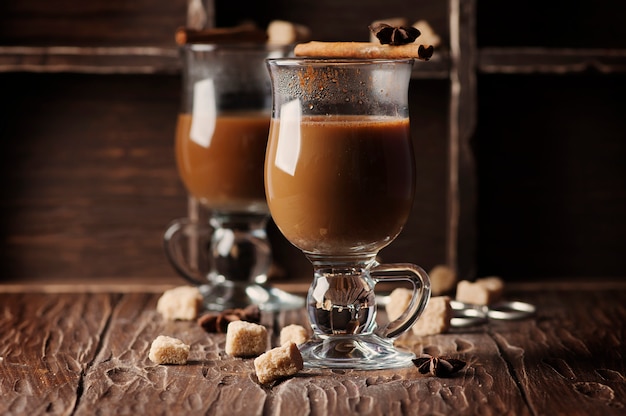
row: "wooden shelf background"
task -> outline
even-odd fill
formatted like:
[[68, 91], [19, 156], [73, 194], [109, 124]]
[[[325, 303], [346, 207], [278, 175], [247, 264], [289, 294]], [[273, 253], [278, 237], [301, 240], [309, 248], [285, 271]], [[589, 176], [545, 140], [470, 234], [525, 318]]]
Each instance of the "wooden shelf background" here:
[[[427, 268], [452, 260], [462, 265], [467, 277], [487, 273], [512, 278], [557, 274], [567, 276], [592, 270], [604, 276], [624, 275], [626, 264], [619, 253], [626, 227], [623, 215], [615, 214], [626, 209], [624, 164], [626, 128], [623, 122], [624, 104], [608, 95], [624, 91], [626, 68], [626, 36], [617, 16], [624, 16], [624, 4], [582, 0], [564, 8], [531, 0], [509, 12], [498, 0], [454, 0], [431, 2], [353, 0], [339, 4], [326, 0], [263, 0], [243, 8], [236, 2], [215, 0], [216, 25], [229, 26], [251, 18], [261, 26], [276, 18], [309, 25], [318, 40], [364, 40], [368, 35], [364, 27], [375, 19], [396, 16], [427, 20], [444, 41], [434, 60], [417, 64], [413, 73], [411, 104], [419, 179], [418, 199], [404, 233], [381, 255], [388, 260], [412, 261]], [[165, 281], [176, 277], [164, 259], [159, 240], [168, 221], [186, 213], [186, 199], [173, 162], [172, 143], [180, 89], [180, 64], [173, 34], [186, 21], [187, 0], [96, 1], [64, 0], [52, 2], [25, 0], [0, 4], [0, 83], [6, 98], [0, 105], [3, 118], [2, 175], [9, 180], [0, 196], [0, 259], [4, 265], [1, 279], [98, 279], [134, 276]], [[595, 102], [594, 111], [581, 111], [576, 93], [564, 94], [568, 101], [558, 101], [560, 94], [580, 84]], [[303, 259], [282, 240], [277, 250], [293, 270], [301, 270]], [[531, 108], [543, 109], [542, 126], [522, 118]], [[506, 192], [491, 186], [503, 173], [512, 177]], [[507, 145], [489, 147], [484, 144], [499, 144], [515, 138], [527, 153], [520, 154]], [[550, 150], [537, 152], [522, 145], [530, 138]], [[528, 175], [520, 179], [519, 171], [501, 155], [514, 158]], [[497, 221], [485, 201], [499, 201]], [[502, 224], [517, 223], [516, 233], [503, 233]], [[513, 121], [507, 116], [508, 100], [515, 104]], [[549, 153], [554, 156], [558, 167], [540, 159]], [[533, 99], [545, 104], [546, 98], [555, 104], [533, 108]], [[535, 253], [536, 242], [550, 253]], [[527, 215], [528, 211], [541, 214], [540, 221]], [[549, 211], [542, 208], [541, 201], [550, 201]]]

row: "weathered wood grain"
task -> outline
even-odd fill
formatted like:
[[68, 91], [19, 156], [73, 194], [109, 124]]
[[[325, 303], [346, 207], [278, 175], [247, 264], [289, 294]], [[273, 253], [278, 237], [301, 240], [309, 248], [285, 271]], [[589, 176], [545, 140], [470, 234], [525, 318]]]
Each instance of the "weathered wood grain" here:
[[626, 319], [626, 293], [622, 291], [591, 291], [559, 292], [551, 291], [546, 293], [536, 292], [530, 300], [538, 306], [537, 319], [520, 322], [515, 329], [504, 323], [494, 323], [490, 330], [504, 357], [511, 367], [514, 377], [523, 389], [530, 408], [536, 414], [546, 414], [542, 409], [559, 409], [559, 414], [578, 415], [622, 415], [626, 410], [626, 351], [624, 323]]
[[[65, 281], [78, 278], [95, 282], [104, 278], [117, 278], [124, 282], [129, 277], [177, 280], [178, 276], [168, 262], [162, 247], [162, 235], [171, 220], [186, 215], [187, 196], [176, 170], [174, 154], [174, 134], [180, 96], [180, 80], [178, 76], [169, 76], [46, 74], [3, 74], [0, 78], [0, 87], [17, 98], [13, 101], [0, 101], [0, 113], [4, 116], [1, 128], [4, 139], [0, 156], [0, 172], [7, 181], [0, 194], [0, 260], [3, 267], [0, 281]], [[415, 80], [412, 84], [413, 137], [417, 166], [417, 197], [408, 223], [398, 239], [381, 253], [386, 262], [415, 262], [428, 269], [445, 261], [446, 196], [445, 137], [446, 124], [438, 116], [446, 112], [448, 87], [445, 81]], [[277, 262], [292, 277], [310, 279], [310, 263], [272, 226], [270, 234]]]
[[[0, 243], [3, 274], [0, 279], [65, 279], [80, 276], [93, 281], [111, 276], [175, 276], [164, 255], [160, 240], [169, 221], [185, 214], [186, 196], [176, 172], [173, 150], [175, 123], [179, 102], [180, 81], [178, 77], [96, 76], [92, 75], [60, 74], [50, 77], [31, 74], [5, 74], [0, 79], [0, 83], [8, 94], [19, 98], [12, 102], [3, 101], [0, 106], [3, 116], [3, 144], [0, 169], [7, 180], [0, 195], [0, 232], [4, 237]], [[22, 85], [30, 85], [28, 91], [18, 93]]]
[[83, 2], [75, 0], [60, 0], [54, 3], [38, 0], [26, 0], [18, 2], [4, 2], [0, 7], [0, 40], [3, 45], [86, 45], [92, 46], [133, 45], [174, 45], [174, 34], [177, 27], [185, 24], [186, 18], [187, 0], [158, 1], [152, 0], [140, 0], [129, 2], [116, 0], [108, 1]]
[[99, 348], [110, 318], [115, 296], [108, 294], [90, 294], [52, 295], [36, 293], [27, 295], [13, 294], [0, 296], [0, 414], [6, 415], [65, 414], [71, 413], [81, 392], [83, 375], [93, 360]]
[[[224, 354], [225, 334], [207, 334], [194, 322], [170, 322], [162, 320], [155, 310], [157, 295], [134, 294], [123, 297], [114, 312], [107, 336], [91, 370], [86, 373], [84, 393], [77, 407], [77, 414], [89, 414], [96, 407], [106, 413], [110, 409], [123, 413], [161, 413], [178, 414], [190, 412], [215, 415], [230, 414], [250, 415], [263, 413], [267, 391], [256, 383], [252, 360], [233, 359]], [[159, 333], [176, 337], [191, 345], [188, 366], [157, 366], [147, 358], [151, 342]], [[265, 315], [263, 323], [271, 327], [274, 316]]]
[[[223, 351], [225, 335], [208, 335], [192, 322], [164, 322], [155, 311], [156, 295], [131, 294], [123, 297], [113, 313], [107, 336], [103, 339], [103, 346], [90, 369], [85, 374], [83, 394], [77, 406], [77, 414], [88, 414], [94, 408], [143, 413], [153, 412], [155, 403], [160, 403], [160, 410], [175, 413], [191, 411], [214, 414], [307, 414], [405, 414], [417, 409], [425, 414], [454, 412], [458, 414], [494, 413], [503, 414], [510, 410], [517, 414], [524, 414], [526, 408], [494, 341], [483, 331], [470, 334], [450, 334], [419, 339], [408, 338], [404, 344], [417, 352], [426, 351], [435, 354], [460, 356], [474, 364], [460, 376], [446, 381], [423, 376], [414, 367], [365, 373], [358, 371], [305, 370], [295, 377], [270, 388], [258, 386], [251, 359], [237, 359], [226, 356]], [[178, 337], [191, 345], [190, 364], [182, 367], [153, 365], [147, 358], [151, 340], [160, 334]], [[262, 322], [273, 331], [273, 342], [281, 326], [288, 323], [304, 323], [304, 311], [292, 311], [276, 316], [265, 314]]]
[[[0, 294], [0, 414], [174, 414], [257, 415], [307, 414], [365, 414], [369, 415], [438, 414], [472, 415], [479, 414], [516, 415], [566, 414], [571, 415], [622, 415], [626, 398], [626, 386], [623, 339], [626, 314], [626, 289], [608, 291], [541, 291], [509, 293], [507, 297], [534, 302], [539, 310], [533, 319], [505, 322], [492, 321], [485, 325], [427, 337], [405, 336], [397, 344], [415, 352], [459, 358], [467, 362], [467, 367], [450, 379], [421, 375], [413, 365], [402, 369], [371, 371], [305, 369], [296, 376], [271, 386], [260, 386], [256, 380], [252, 359], [231, 358], [224, 353], [225, 334], [206, 334], [195, 322], [165, 322], [155, 310], [158, 293], [41, 294]], [[178, 337], [191, 345], [190, 362], [183, 366], [156, 365], [148, 359], [149, 344], [159, 334]], [[306, 314], [303, 309], [278, 313], [264, 313], [261, 322], [270, 329], [270, 341], [276, 346], [278, 329], [290, 323], [306, 324]]]

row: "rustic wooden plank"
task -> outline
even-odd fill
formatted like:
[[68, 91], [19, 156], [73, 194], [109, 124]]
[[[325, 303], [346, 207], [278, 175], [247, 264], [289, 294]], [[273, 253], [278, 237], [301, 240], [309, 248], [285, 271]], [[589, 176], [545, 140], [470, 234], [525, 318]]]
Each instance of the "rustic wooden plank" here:
[[[0, 102], [0, 110], [6, 117], [2, 126], [4, 140], [0, 158], [0, 171], [8, 182], [0, 193], [0, 230], [5, 237], [0, 243], [0, 260], [5, 268], [0, 280], [20, 281], [24, 279], [62, 282], [68, 279], [139, 278], [177, 278], [162, 250], [162, 235], [171, 220], [187, 215], [185, 190], [177, 174], [174, 155], [174, 131], [180, 96], [180, 80], [178, 76], [97, 75], [73, 74], [1, 74], [0, 85], [15, 94], [16, 100]], [[383, 260], [416, 263], [427, 269], [445, 261], [445, 211], [446, 153], [446, 123], [438, 117], [447, 111], [448, 83], [442, 80], [428, 81], [419, 79], [411, 83], [411, 116], [418, 177], [417, 196], [409, 222], [397, 240], [381, 253]], [[310, 281], [311, 267], [300, 251], [292, 247], [274, 227], [270, 226], [270, 237], [275, 249], [276, 260], [291, 278]]]
[[[186, 23], [188, 2], [184, 0], [167, 1], [139, 0], [130, 3], [120, 0], [83, 2], [75, 0], [61, 0], [53, 4], [39, 0], [25, 0], [0, 5], [0, 42], [5, 45], [135, 46], [139, 45], [160, 46], [174, 45], [174, 30]], [[317, 40], [367, 40], [369, 35], [368, 25], [375, 20], [398, 16], [407, 18], [410, 24], [425, 18], [446, 41], [447, 35], [447, 2], [413, 3], [402, 0], [390, 0], [383, 5], [373, 0], [353, 0], [342, 2], [303, 0], [296, 5], [284, 0], [272, 0], [260, 2], [247, 2], [243, 8], [240, 3], [225, 1], [215, 1], [217, 26], [232, 26], [244, 21], [253, 21], [263, 28], [272, 20], [277, 19], [289, 20], [309, 26]]]
[[[507, 364], [499, 352], [496, 344], [488, 332], [487, 326], [473, 328], [453, 329], [450, 333], [423, 337], [411, 335], [403, 339], [400, 345], [406, 345], [418, 355], [425, 353], [434, 356], [444, 356], [462, 359], [467, 362], [467, 367], [456, 377], [448, 379], [428, 378], [429, 394], [439, 394], [441, 399], [429, 404], [433, 409], [424, 414], [495, 414], [512, 414], [523, 415], [530, 414], [521, 391], [515, 386], [515, 381], [508, 372]], [[424, 407], [425, 396], [413, 404], [422, 411]]]
[[411, 347], [418, 353], [423, 352], [459, 357], [468, 361], [471, 366], [456, 377], [444, 379], [421, 375], [414, 366], [401, 369], [363, 372], [350, 370], [306, 370], [298, 376], [280, 384], [272, 390], [270, 414], [288, 414], [296, 409], [304, 409], [304, 413], [319, 414], [373, 414], [388, 415], [411, 414], [455, 414], [464, 415], [487, 414], [530, 414], [521, 396], [506, 371], [506, 366], [499, 356], [496, 346], [484, 333], [472, 334], [449, 334], [408, 340], [402, 345]]
[[[421, 375], [415, 367], [369, 372], [346, 370], [305, 370], [295, 377], [269, 388], [257, 384], [251, 359], [232, 358], [224, 354], [225, 335], [208, 335], [193, 322], [164, 322], [155, 311], [157, 295], [125, 294], [116, 307], [99, 353], [85, 375], [83, 393], [77, 405], [77, 414], [89, 414], [96, 405], [102, 412], [192, 412], [217, 414], [293, 414], [297, 413], [324, 414], [398, 414], [418, 412], [427, 414], [440, 412], [460, 414], [495, 413], [528, 414], [528, 410], [493, 341], [484, 331], [449, 334], [423, 338], [408, 338], [402, 343], [419, 353], [426, 351], [432, 354], [452, 355], [468, 360], [470, 367], [459, 376], [449, 379], [438, 379]], [[147, 357], [151, 341], [160, 333], [178, 337], [191, 345], [190, 362], [187, 366], [158, 366], [150, 362]], [[276, 346], [278, 329], [289, 323], [305, 324], [306, 314], [301, 310], [263, 315], [263, 323], [272, 331], [271, 340]]]
[[102, 74], [129, 73], [138, 74], [171, 73], [180, 73], [180, 62], [178, 50], [175, 46], [167, 47], [78, 47], [56, 46], [45, 47], [35, 46], [0, 46], [0, 72], [16, 72], [20, 71], [45, 72], [68, 72]]
[[[184, 0], [165, 1], [157, 0], [137, 0], [133, 2], [118, 0], [83, 2], [76, 0], [60, 0], [54, 3], [40, 0], [23, 0], [19, 2], [4, 2], [0, 7], [0, 42], [5, 45], [169, 45], [174, 43], [174, 33], [176, 28], [186, 23], [188, 2]], [[265, 27], [271, 20], [282, 19], [308, 25], [318, 40], [360, 40], [369, 38], [367, 26], [374, 20], [398, 16], [407, 18], [411, 24], [420, 19], [427, 19], [443, 37], [447, 37], [447, 2], [408, 2], [404, 0], [390, 0], [384, 4], [371, 0], [352, 0], [339, 3], [326, 0], [304, 0], [295, 5], [289, 1], [277, 0], [246, 2], [244, 7], [236, 2], [217, 0], [215, 5], [217, 26], [233, 26], [245, 20], [253, 20], [261, 27]]]
[[174, 45], [174, 34], [177, 27], [185, 24], [187, 12], [187, 0], [164, 1], [148, 0], [139, 0], [131, 2], [120, 0], [85, 2], [74, 0], [60, 0], [53, 3], [43, 0], [25, 0], [18, 2], [5, 2], [0, 7], [0, 39], [4, 45], [69, 45], [74, 46], [87, 45], [91, 46], [154, 45]]
[[605, 415], [623, 415], [626, 404], [626, 353], [624, 325], [626, 318], [626, 290], [617, 290], [560, 292], [556, 291], [536, 292], [529, 300], [536, 304], [538, 311], [536, 319], [521, 322], [514, 327], [508, 324], [493, 324], [492, 332], [504, 357], [511, 366], [515, 378], [523, 390], [528, 403], [534, 414], [547, 414], [544, 409], [559, 409], [559, 414], [578, 415], [600, 414]]
[[[3, 279], [30, 279], [100, 278], [110, 276], [175, 276], [164, 255], [161, 242], [163, 232], [171, 220], [186, 213], [186, 199], [184, 189], [177, 176], [173, 151], [175, 123], [179, 105], [180, 78], [176, 76], [154, 77], [128, 76], [5, 74], [0, 77], [1, 84], [20, 99], [0, 104], [5, 119], [2, 127], [4, 138], [0, 169], [9, 181], [0, 194], [0, 227], [4, 236], [0, 256], [4, 265]], [[17, 94], [20, 85], [30, 85], [29, 92]]]
[[[626, 317], [626, 290], [622, 289], [593, 291], [557, 290], [507, 293], [508, 298], [530, 301], [537, 305], [538, 313], [534, 319], [508, 322], [493, 321], [485, 325], [428, 337], [406, 336], [398, 344], [419, 354], [443, 355], [465, 360], [469, 365], [454, 377], [443, 378], [421, 375], [413, 365], [402, 369], [370, 371], [306, 369], [294, 377], [270, 387], [257, 384], [251, 359], [231, 358], [224, 353], [225, 335], [207, 334], [194, 322], [165, 322], [155, 310], [159, 293], [126, 293], [122, 294], [56, 293], [0, 294], [0, 413], [93, 414], [94, 408], [103, 413], [143, 413], [270, 414], [368, 414], [372, 415], [427, 414], [507, 414], [524, 415], [547, 414], [623, 414], [626, 395], [623, 323]], [[157, 366], [147, 358], [151, 341], [159, 334], [176, 336], [191, 345], [190, 363], [183, 366]], [[272, 345], [276, 345], [278, 329], [290, 323], [305, 324], [306, 314], [303, 309], [278, 313], [264, 313], [262, 323], [270, 329]]]
[[110, 316], [115, 296], [110, 294], [58, 294], [53, 296], [41, 293], [29, 294], [0, 294], [0, 398], [0, 414], [69, 414], [73, 408], [82, 388], [82, 376], [97, 353]]
[[[175, 274], [162, 253], [161, 238], [166, 225], [174, 218], [185, 215], [186, 193], [177, 177], [172, 152], [175, 117], [179, 103], [180, 79], [176, 76], [139, 77], [131, 75], [23, 74], [7, 72], [0, 77], [2, 89], [16, 99], [0, 103], [0, 111], [5, 114], [0, 169], [10, 184], [0, 195], [0, 231], [7, 237], [0, 244], [0, 261], [7, 266], [1, 280], [88, 279], [127, 276], [166, 278]], [[8, 70], [122, 72], [142, 72], [146, 59], [174, 58], [173, 32], [186, 16], [187, 1], [142, 0], [131, 4], [117, 0], [91, 3], [63, 0], [52, 5], [40, 0], [0, 5], [0, 38], [10, 51], [22, 53], [9, 56]], [[447, 113], [447, 60], [441, 59], [416, 68], [415, 74], [431, 78], [431, 67], [440, 79], [430, 82], [420, 78], [412, 87], [412, 117], [419, 179], [418, 198], [406, 230], [382, 255], [390, 261], [412, 261], [428, 268], [445, 261], [445, 151], [446, 123], [439, 115]], [[277, 17], [310, 25], [316, 39], [343, 38], [351, 40], [369, 37], [367, 26], [374, 19], [405, 15], [411, 22], [426, 18], [445, 39], [447, 29], [447, 4], [415, 5], [402, 0], [394, 0], [383, 8], [375, 0], [342, 2], [306, 1], [297, 7], [280, 0], [245, 6], [216, 2], [220, 26], [238, 23], [242, 19], [253, 18], [261, 27]], [[292, 276], [309, 278], [310, 267], [300, 252], [290, 249], [279, 233], [271, 232], [279, 264]], [[358, 6], [359, 14], [350, 13]]]
[[475, 277], [475, 256], [477, 227], [476, 220], [476, 197], [477, 189], [476, 164], [471, 142], [476, 128], [476, 104], [477, 84], [474, 66], [476, 51], [475, 26], [476, 0], [453, 0], [449, 2], [450, 24], [450, 56], [451, 68], [449, 80], [451, 85], [448, 119], [447, 178], [446, 264], [455, 268], [460, 279], [471, 279]]
[[626, 71], [626, 50], [622, 49], [611, 50], [607, 49], [591, 49], [569, 48], [561, 49], [536, 47], [532, 48], [523, 48], [484, 48], [479, 51], [477, 58], [478, 70], [483, 73], [531, 74], [535, 73], [552, 73], [556, 74], [581, 73], [592, 70], [604, 73], [622, 72]]
[[[212, 414], [261, 414], [265, 393], [250, 377], [253, 371], [252, 360], [229, 359], [224, 352], [225, 334], [209, 335], [194, 322], [171, 322], [162, 320], [155, 309], [158, 295], [128, 294], [121, 299], [114, 312], [109, 330], [103, 342], [103, 346], [90, 369], [85, 375], [84, 392], [77, 406], [77, 414], [90, 414], [96, 406], [103, 414], [112, 413], [135, 413], [144, 414], [163, 413], [178, 414], [191, 411]], [[191, 345], [189, 363], [184, 366], [168, 366], [156, 365], [147, 358], [152, 340], [162, 334], [176, 337]]]

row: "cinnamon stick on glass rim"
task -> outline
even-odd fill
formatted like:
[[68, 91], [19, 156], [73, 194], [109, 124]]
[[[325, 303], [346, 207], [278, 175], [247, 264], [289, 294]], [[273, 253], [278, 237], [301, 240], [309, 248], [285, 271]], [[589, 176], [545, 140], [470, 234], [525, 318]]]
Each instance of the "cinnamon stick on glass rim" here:
[[378, 44], [370, 42], [328, 42], [313, 41], [296, 45], [294, 52], [295, 56], [306, 57], [343, 58], [387, 59], [403, 59], [412, 58], [424, 61], [428, 61], [432, 56], [434, 49], [432, 45], [423, 45], [414, 43], [396, 46]]

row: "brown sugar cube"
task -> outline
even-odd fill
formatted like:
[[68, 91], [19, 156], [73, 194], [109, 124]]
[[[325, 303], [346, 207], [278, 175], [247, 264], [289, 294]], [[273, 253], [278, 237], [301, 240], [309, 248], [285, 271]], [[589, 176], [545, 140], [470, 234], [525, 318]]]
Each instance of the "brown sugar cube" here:
[[149, 353], [149, 359], [158, 364], [175, 364], [179, 365], [186, 364], [191, 347], [179, 339], [167, 336], [161, 335], [153, 340]]
[[415, 22], [412, 26], [419, 30], [421, 34], [419, 39], [422, 43], [433, 45], [436, 49], [441, 43], [441, 39], [426, 20], [420, 20]]
[[268, 44], [287, 45], [310, 40], [311, 36], [310, 29], [306, 26], [299, 24], [295, 24], [291, 22], [282, 20], [272, 20], [267, 27]]
[[173, 320], [195, 320], [202, 307], [203, 298], [198, 288], [190, 286], [181, 286], [172, 289], [166, 290], [159, 299], [157, 303], [157, 311], [162, 315], [164, 319]]
[[396, 288], [391, 292], [389, 296], [389, 300], [385, 308], [390, 322], [400, 317], [403, 312], [405, 312], [411, 300], [413, 291], [405, 288]]
[[461, 302], [478, 305], [487, 305], [492, 304], [500, 298], [503, 292], [504, 283], [500, 278], [493, 276], [495, 277], [490, 277], [478, 279], [473, 283], [468, 281], [460, 281], [457, 286], [456, 300]]
[[227, 354], [236, 357], [248, 357], [257, 356], [263, 353], [267, 350], [267, 329], [262, 325], [257, 324], [244, 321], [233, 321], [228, 326], [226, 336], [225, 350]]
[[504, 289], [504, 283], [502, 279], [496, 276], [492, 276], [488, 277], [481, 278], [476, 280], [476, 282], [484, 286], [491, 292], [493, 300], [495, 301], [499, 300], [502, 296]]
[[300, 352], [295, 343], [291, 342], [270, 350], [254, 359], [254, 365], [257, 377], [261, 384], [268, 384], [278, 379], [294, 375], [299, 371], [303, 369], [303, 360]]
[[283, 327], [280, 333], [280, 344], [283, 345], [286, 343], [292, 342], [298, 345], [305, 343], [308, 339], [308, 334], [305, 328], [299, 325], [294, 324]]
[[430, 270], [429, 274], [431, 285], [431, 291], [432, 295], [437, 296], [441, 295], [449, 291], [453, 290], [456, 284], [456, 272], [451, 267], [444, 265], [437, 265]]
[[412, 330], [415, 335], [421, 336], [437, 334], [446, 332], [449, 330], [451, 321], [453, 315], [453, 311], [450, 303], [451, 299], [447, 296], [438, 296], [436, 297], [431, 297], [428, 304], [423, 313], [413, 326]]

